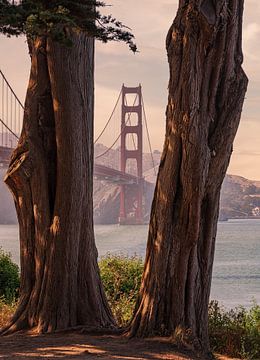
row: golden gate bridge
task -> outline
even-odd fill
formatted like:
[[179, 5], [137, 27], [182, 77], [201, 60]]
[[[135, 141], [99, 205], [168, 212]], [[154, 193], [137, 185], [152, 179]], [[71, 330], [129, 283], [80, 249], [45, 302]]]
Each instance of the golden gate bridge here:
[[[94, 143], [96, 146], [111, 125], [113, 119], [118, 121], [118, 117], [121, 119], [116, 137], [111, 146], [104, 149], [100, 153], [95, 153], [94, 176], [96, 179], [113, 183], [117, 183], [120, 187], [120, 207], [118, 219], [120, 224], [143, 224], [144, 220], [143, 210], [144, 188], [143, 159], [143, 123], [145, 126], [152, 167], [155, 168], [143, 99], [141, 85], [134, 87], [128, 87], [123, 85], [113, 110], [107, 122]], [[24, 107], [2, 71], [0, 70], [0, 160], [0, 167], [7, 167], [12, 153], [17, 144], [22, 128]], [[109, 162], [109, 155], [113, 149], [118, 155], [118, 160]], [[114, 116], [120, 107], [120, 116]], [[131, 197], [127, 190], [131, 186]], [[115, 123], [113, 131], [115, 132]]]

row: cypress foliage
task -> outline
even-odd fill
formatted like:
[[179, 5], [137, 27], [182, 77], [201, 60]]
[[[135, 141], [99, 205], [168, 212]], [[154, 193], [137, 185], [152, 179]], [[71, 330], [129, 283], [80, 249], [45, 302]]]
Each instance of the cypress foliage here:
[[18, 36], [24, 34], [28, 37], [33, 39], [37, 36], [49, 36], [54, 40], [69, 46], [72, 44], [68, 34], [68, 29], [72, 28], [87, 32], [91, 36], [103, 42], [114, 41], [124, 41], [134, 53], [137, 49], [134, 41], [134, 37], [129, 28], [116, 19], [111, 15], [102, 15], [99, 9], [103, 7], [107, 6], [103, 1], [89, 0], [76, 1], [78, 0], [50, 1], [24, 0], [17, 2], [14, 1], [0, 0], [0, 33], [9, 36]]

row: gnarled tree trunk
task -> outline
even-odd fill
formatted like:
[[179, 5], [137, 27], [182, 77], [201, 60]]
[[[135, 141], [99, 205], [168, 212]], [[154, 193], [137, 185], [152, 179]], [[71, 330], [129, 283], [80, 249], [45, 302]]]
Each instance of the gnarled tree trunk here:
[[208, 332], [208, 304], [210, 291], [219, 206], [220, 189], [227, 169], [232, 151], [232, 145], [239, 124], [247, 83], [247, 78], [241, 67], [243, 58], [241, 47], [243, 0], [182, 0], [179, 5], [177, 15], [169, 31], [167, 38], [167, 48], [170, 74], [165, 141], [152, 208], [145, 265], [140, 294], [130, 331], [132, 336], [149, 336], [156, 333], [170, 335], [179, 329], [189, 333], [191, 341], [200, 349], [209, 351]]
[[97, 252], [94, 239], [92, 205], [93, 151], [93, 111], [94, 89], [93, 73], [94, 67], [94, 40], [83, 33], [70, 31], [73, 46], [68, 48], [45, 37], [30, 42], [31, 64], [31, 71], [25, 106], [24, 122], [21, 138], [12, 158], [5, 180], [14, 195], [20, 229], [21, 259], [21, 288], [18, 308], [11, 322], [4, 331], [9, 332], [24, 328], [36, 327], [41, 332], [49, 332], [76, 326], [107, 327], [115, 324], [107, 303], [100, 279], [97, 261]]

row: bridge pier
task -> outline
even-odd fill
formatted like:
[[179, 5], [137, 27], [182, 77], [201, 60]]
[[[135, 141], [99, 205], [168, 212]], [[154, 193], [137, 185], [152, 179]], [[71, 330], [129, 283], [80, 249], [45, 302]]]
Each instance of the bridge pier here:
[[[121, 185], [120, 200], [119, 224], [123, 225], [132, 224], [144, 224], [143, 213], [143, 166], [142, 162], [143, 150], [142, 125], [142, 101], [141, 84], [137, 87], [125, 87], [123, 84], [122, 91], [122, 101], [121, 124], [121, 171], [126, 173], [126, 165], [128, 159], [135, 159], [137, 166], [137, 176], [138, 180], [137, 184], [129, 185]], [[137, 142], [136, 149], [132, 150], [127, 149], [126, 138], [128, 134], [136, 134]], [[136, 95], [135, 103], [132, 105], [128, 105], [126, 99], [126, 94], [132, 94]], [[137, 114], [137, 124], [132, 125], [129, 120], [132, 113]], [[127, 186], [131, 186], [135, 193], [134, 197], [127, 196]], [[125, 206], [127, 202], [128, 206]]]

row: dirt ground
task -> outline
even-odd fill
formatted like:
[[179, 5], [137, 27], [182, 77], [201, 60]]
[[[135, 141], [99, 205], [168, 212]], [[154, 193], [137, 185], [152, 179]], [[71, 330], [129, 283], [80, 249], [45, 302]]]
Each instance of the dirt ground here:
[[[139, 340], [134, 339], [130, 340], [122, 336], [107, 335], [92, 336], [87, 334], [77, 333], [71, 333], [46, 335], [18, 334], [2, 337], [0, 339], [0, 359], [19, 359], [23, 360], [48, 359], [65, 359], [69, 360], [86, 359], [109, 360], [113, 359], [132, 360], [154, 360], [158, 359], [171, 360], [202, 360], [202, 357], [197, 357], [188, 352], [178, 352], [177, 347], [170, 343], [168, 339], [159, 339]], [[219, 360], [232, 360], [225, 357], [218, 357]]]

